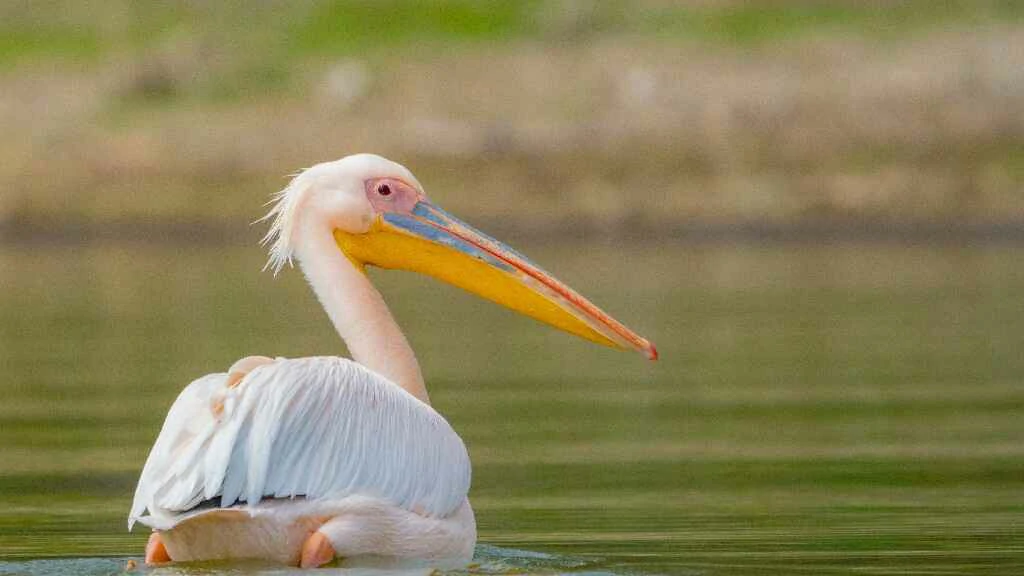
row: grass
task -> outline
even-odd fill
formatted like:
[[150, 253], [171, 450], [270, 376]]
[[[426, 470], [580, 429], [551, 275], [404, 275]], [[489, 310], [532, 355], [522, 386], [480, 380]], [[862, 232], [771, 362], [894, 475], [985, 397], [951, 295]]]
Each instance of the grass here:
[[47, 28], [43, 27], [15, 29], [6, 26], [0, 33], [0, 65], [18, 63], [31, 59], [50, 58], [63, 58], [77, 60], [94, 60], [101, 52], [101, 44], [100, 37], [88, 30], [72, 29], [61, 27]]
[[673, 8], [649, 13], [641, 18], [642, 27], [664, 35], [673, 34], [731, 44], [746, 45], [783, 40], [809, 35], [852, 34], [895, 37], [925, 29], [946, 26], [979, 25], [996, 22], [1018, 22], [1024, 17], [1024, 2], [1013, 0], [958, 0], [938, 3], [925, 0], [903, 1], [835, 2], [811, 2], [803, 1], [775, 3], [744, 2], [709, 8]]
[[460, 0], [437, 2], [418, 0], [335, 0], [285, 5], [281, 3], [133, 3], [83, 9], [72, 2], [40, 3], [25, 10], [0, 10], [0, 67], [54, 58], [89, 62], [117, 51], [142, 52], [158, 47], [173, 35], [199, 36], [240, 57], [274, 61], [325, 55], [364, 54], [390, 50], [416, 51], [424, 44], [447, 45], [471, 42], [495, 43], [520, 39], [570, 39], [602, 34], [642, 34], [741, 46], [832, 33], [895, 36], [922, 29], [1019, 21], [1024, 17], [1024, 2], [1017, 0], [960, 0], [938, 3], [922, 0], [859, 2], [813, 2], [802, 0], [769, 3], [713, 3], [700, 7], [674, 6], [652, 8], [625, 1], [601, 3], [575, 11], [537, 0], [509, 2]]
[[325, 2], [315, 7], [307, 17], [298, 22], [288, 37], [291, 51], [296, 54], [349, 54], [425, 42], [495, 41], [531, 35], [536, 32], [532, 18], [539, 2], [459, 1], [437, 3], [405, 0], [388, 0], [383, 2], [351, 1]]

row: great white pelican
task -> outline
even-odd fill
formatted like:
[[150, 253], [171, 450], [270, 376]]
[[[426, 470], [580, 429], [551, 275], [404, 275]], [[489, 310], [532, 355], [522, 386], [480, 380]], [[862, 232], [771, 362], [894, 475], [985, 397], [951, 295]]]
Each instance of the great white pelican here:
[[269, 266], [276, 272], [295, 259], [352, 356], [290, 359], [253, 356], [241, 359], [226, 371], [199, 378], [186, 387], [174, 402], [141, 473], [129, 518], [129, 529], [136, 521], [153, 529], [146, 551], [146, 563], [213, 559], [260, 558], [306, 567], [366, 556], [454, 565], [470, 561], [476, 540], [475, 518], [467, 497], [472, 473], [466, 447], [445, 419], [432, 408], [414, 352], [365, 272], [365, 266], [410, 270], [433, 276], [568, 332], [607, 346], [638, 351], [653, 360], [658, 356], [654, 346], [514, 250], [463, 223], [430, 202], [418, 181], [405, 167], [375, 155], [361, 154], [314, 166], [298, 174], [275, 198], [267, 218], [273, 221], [265, 242], [271, 244]]

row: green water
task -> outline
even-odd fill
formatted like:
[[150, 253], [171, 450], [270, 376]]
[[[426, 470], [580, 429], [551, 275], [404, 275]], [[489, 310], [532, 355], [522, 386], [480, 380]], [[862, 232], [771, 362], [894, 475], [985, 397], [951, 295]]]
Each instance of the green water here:
[[[474, 462], [473, 498], [484, 559], [507, 571], [691, 574], [1024, 573], [1024, 260], [1019, 246], [775, 246], [603, 245], [529, 246], [523, 250], [658, 345], [662, 360], [655, 363], [576, 340], [425, 278], [399, 273], [374, 273], [419, 354], [435, 404], [467, 442]], [[0, 248], [0, 560], [2, 574], [117, 572], [127, 556], [139, 556], [147, 535], [125, 533], [125, 517], [139, 469], [173, 396], [191, 379], [251, 354], [295, 356], [343, 352], [317, 304], [295, 270], [274, 279], [260, 271], [263, 257], [256, 247], [109, 245], [90, 247], [17, 245]], [[541, 553], [534, 565], [508, 549]]]

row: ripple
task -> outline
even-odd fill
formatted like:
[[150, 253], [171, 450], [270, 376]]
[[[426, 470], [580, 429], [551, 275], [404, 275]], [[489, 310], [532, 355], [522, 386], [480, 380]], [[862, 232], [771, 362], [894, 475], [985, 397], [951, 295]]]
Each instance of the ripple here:
[[[259, 562], [204, 562], [146, 568], [139, 557], [98, 557], [94, 558], [61, 558], [18, 561], [0, 561], [0, 576], [50, 576], [59, 575], [98, 576], [144, 574], [151, 576], [181, 576], [253, 574], [262, 576], [309, 575], [308, 571]], [[600, 569], [600, 561], [487, 545], [478, 545], [473, 562], [463, 569], [444, 572], [451, 576], [506, 576], [510, 574], [561, 574], [570, 573], [588, 576], [610, 576], [614, 574]], [[317, 574], [344, 574], [348, 576], [377, 576], [385, 574], [400, 574], [410, 576], [440, 574], [431, 567], [418, 566], [398, 569], [371, 567], [351, 567], [320, 570]], [[129, 561], [134, 561], [138, 567], [132, 570], [127, 569]]]

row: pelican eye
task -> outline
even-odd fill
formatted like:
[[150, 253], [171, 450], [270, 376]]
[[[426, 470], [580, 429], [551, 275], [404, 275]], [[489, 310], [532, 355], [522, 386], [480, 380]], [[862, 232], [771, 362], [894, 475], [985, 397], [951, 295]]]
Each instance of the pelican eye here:
[[389, 196], [392, 192], [391, 187], [387, 184], [379, 184], [377, 188], [377, 193], [382, 196]]

